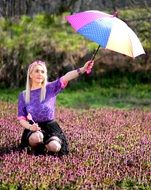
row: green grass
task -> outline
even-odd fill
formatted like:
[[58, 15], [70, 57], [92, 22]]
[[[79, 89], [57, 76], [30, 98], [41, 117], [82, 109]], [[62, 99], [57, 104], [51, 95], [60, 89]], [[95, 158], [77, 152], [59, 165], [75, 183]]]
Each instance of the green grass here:
[[118, 181], [116, 184], [117, 186], [124, 190], [131, 190], [135, 189], [142, 190], [149, 190], [150, 189], [150, 185], [147, 185], [147, 186], [143, 184], [140, 184], [136, 181], [129, 178], [127, 179], [122, 180], [124, 181]]
[[87, 87], [83, 89], [70, 89], [70, 88], [62, 93], [58, 96], [58, 105], [62, 105], [68, 107], [79, 108], [94, 108], [107, 107], [128, 108], [140, 107], [141, 108], [149, 108], [151, 105], [151, 99], [150, 101], [151, 93], [151, 89], [149, 85], [138, 85], [126, 87], [116, 88], [118, 87], [101, 87], [101, 86], [97, 84]]
[[1, 88], [0, 91], [0, 100], [9, 102], [14, 103], [12, 102], [16, 103], [18, 98], [19, 92], [23, 90], [19, 88], [20, 89], [15, 89], [5, 88]]
[[[60, 106], [84, 109], [95, 108], [105, 107], [126, 108], [138, 108], [149, 109], [151, 106], [151, 89], [150, 84], [144, 84], [146, 85], [141, 84], [129, 85], [124, 84], [119, 87], [119, 86], [114, 85], [110, 87], [111, 86], [102, 86], [99, 84], [94, 82], [94, 83], [90, 85], [87, 83], [80, 83], [77, 82], [73, 83], [69, 86], [63, 92], [58, 95], [57, 100], [57, 105]], [[0, 100], [17, 103], [17, 100], [19, 92], [24, 89], [0, 89]]]

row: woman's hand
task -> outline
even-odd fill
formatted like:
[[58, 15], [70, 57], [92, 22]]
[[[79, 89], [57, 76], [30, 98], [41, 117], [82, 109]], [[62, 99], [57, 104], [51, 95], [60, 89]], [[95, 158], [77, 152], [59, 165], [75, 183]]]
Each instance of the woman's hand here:
[[85, 73], [85, 71], [88, 75], [90, 73], [94, 64], [94, 61], [90, 60], [86, 62], [84, 66], [80, 69], [82, 73]]
[[37, 125], [39, 124], [35, 123], [31, 125], [30, 124], [29, 130], [34, 131], [38, 131], [42, 129]]

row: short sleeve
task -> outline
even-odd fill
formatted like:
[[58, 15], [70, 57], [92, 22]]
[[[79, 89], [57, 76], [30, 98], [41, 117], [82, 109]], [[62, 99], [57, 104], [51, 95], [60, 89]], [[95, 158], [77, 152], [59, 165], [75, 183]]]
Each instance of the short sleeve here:
[[26, 106], [24, 98], [23, 92], [19, 94], [18, 101], [18, 118], [19, 120], [24, 119], [26, 120], [27, 113], [26, 108]]
[[55, 95], [56, 95], [62, 91], [67, 85], [67, 82], [62, 79], [64, 78], [60, 78], [52, 82], [48, 83], [47, 88], [48, 92], [50, 89], [51, 93], [53, 93]]

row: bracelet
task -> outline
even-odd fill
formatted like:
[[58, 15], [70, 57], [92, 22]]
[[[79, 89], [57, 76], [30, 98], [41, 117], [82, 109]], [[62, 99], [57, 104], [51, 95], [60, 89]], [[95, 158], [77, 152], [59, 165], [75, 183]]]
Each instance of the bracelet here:
[[80, 68], [79, 68], [76, 70], [79, 75], [81, 75], [82, 74]]

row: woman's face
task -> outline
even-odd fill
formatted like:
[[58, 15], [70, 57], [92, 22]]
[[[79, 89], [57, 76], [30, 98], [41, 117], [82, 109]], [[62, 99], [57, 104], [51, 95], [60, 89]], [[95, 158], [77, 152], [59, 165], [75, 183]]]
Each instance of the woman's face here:
[[33, 85], [33, 83], [37, 84], [35, 83], [39, 84], [43, 84], [41, 83], [45, 80], [46, 74], [44, 68], [40, 65], [37, 64], [37, 66], [36, 64], [30, 74], [30, 78]]

